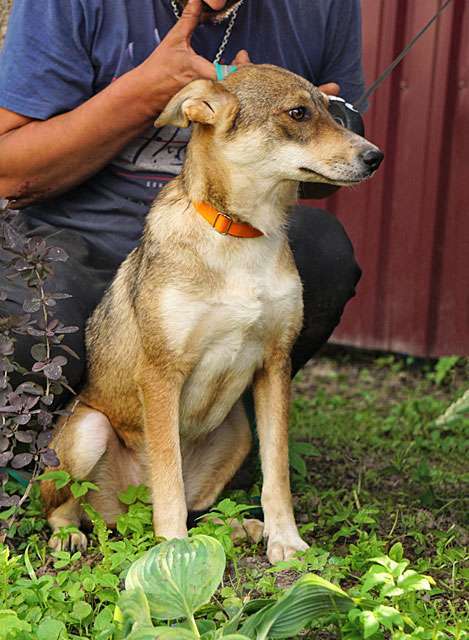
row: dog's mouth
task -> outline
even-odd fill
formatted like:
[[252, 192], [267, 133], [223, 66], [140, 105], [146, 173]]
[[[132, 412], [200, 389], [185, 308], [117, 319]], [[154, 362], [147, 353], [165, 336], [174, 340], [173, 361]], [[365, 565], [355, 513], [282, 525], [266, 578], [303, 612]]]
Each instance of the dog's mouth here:
[[338, 180], [332, 179], [327, 176], [309, 168], [305, 167], [300, 167], [300, 171], [303, 171], [316, 176], [320, 178], [326, 182], [326, 183], [331, 184], [338, 186], [351, 186], [359, 184], [369, 176], [360, 179], [352, 180]]

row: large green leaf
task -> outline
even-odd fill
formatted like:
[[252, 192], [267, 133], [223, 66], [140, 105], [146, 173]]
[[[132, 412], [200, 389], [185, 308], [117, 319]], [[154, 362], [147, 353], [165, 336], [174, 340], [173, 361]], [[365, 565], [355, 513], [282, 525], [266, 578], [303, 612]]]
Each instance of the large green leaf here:
[[152, 622], [148, 602], [143, 590], [138, 587], [134, 589], [122, 592], [119, 598], [114, 614], [114, 619], [118, 626], [121, 632], [120, 637], [124, 638], [133, 637], [130, 633], [145, 628], [145, 629], [152, 628]]
[[191, 631], [178, 627], [175, 628], [163, 626], [157, 627], [145, 625], [137, 628], [125, 636], [125, 640], [200, 640]]
[[[126, 636], [126, 640], [198, 640], [193, 632], [179, 627], [174, 628], [170, 627], [149, 627], [145, 626], [133, 631], [130, 635]], [[247, 636], [236, 634], [222, 636], [214, 631], [201, 635], [201, 640], [215, 640], [219, 639], [226, 640], [251, 640]]]
[[216, 539], [207, 536], [199, 535], [189, 539], [173, 540], [161, 543], [146, 553], [130, 567], [125, 583], [127, 590], [139, 588], [144, 589], [152, 616], [162, 620], [167, 620], [184, 617], [188, 618], [201, 606], [209, 601], [221, 582], [226, 563], [225, 554], [221, 545]]
[[219, 630], [206, 633], [201, 636], [201, 640], [251, 640], [248, 636], [237, 634], [224, 634], [224, 629], [219, 629]]
[[[155, 628], [152, 626], [146, 626], [146, 625], [136, 629], [125, 636], [125, 640], [154, 640], [157, 638]], [[193, 637], [190, 638], [193, 640]]]
[[[153, 638], [157, 638], [159, 640], [198, 640], [198, 637], [195, 636], [193, 632], [179, 627], [175, 628], [165, 627], [158, 627], [154, 630], [154, 634]], [[141, 640], [145, 640], [143, 637]], [[140, 640], [136, 638], [135, 640]]]
[[242, 619], [252, 614], [256, 613], [261, 609], [265, 610], [266, 606], [274, 603], [275, 600], [263, 598], [265, 599], [256, 599], [248, 601], [238, 612], [223, 625], [222, 632], [223, 637], [229, 636], [231, 638], [231, 634], [236, 634], [239, 628]]
[[269, 605], [248, 619], [239, 632], [254, 640], [293, 638], [308, 625], [322, 616], [338, 612], [347, 612], [354, 604], [353, 600], [341, 589], [335, 585], [313, 574], [302, 576], [274, 605]]

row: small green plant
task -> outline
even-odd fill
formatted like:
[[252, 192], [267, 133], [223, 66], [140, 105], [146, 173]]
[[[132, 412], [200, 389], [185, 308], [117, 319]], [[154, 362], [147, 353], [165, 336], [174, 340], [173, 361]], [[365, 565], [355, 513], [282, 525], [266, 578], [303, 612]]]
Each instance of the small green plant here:
[[308, 479], [308, 470], [305, 458], [308, 457], [316, 457], [320, 455], [320, 453], [316, 447], [310, 443], [306, 442], [300, 442], [290, 438], [289, 447], [289, 458], [290, 466], [294, 473], [302, 480]]
[[443, 384], [449, 375], [452, 370], [453, 370], [460, 360], [460, 356], [446, 356], [438, 359], [433, 372], [429, 373], [429, 379], [433, 380], [437, 385]]
[[98, 491], [99, 489], [96, 484], [90, 482], [85, 480], [73, 480], [68, 472], [64, 470], [50, 470], [52, 471], [47, 471], [37, 477], [37, 481], [45, 480], [54, 482], [55, 486], [57, 490], [61, 489], [69, 485], [72, 495], [77, 500], [84, 497], [90, 491]]
[[410, 616], [404, 613], [405, 609], [401, 607], [401, 602], [407, 604], [409, 599], [413, 599], [416, 591], [430, 591], [435, 584], [434, 580], [429, 576], [418, 573], [414, 570], [408, 569], [409, 561], [403, 558], [403, 548], [401, 543], [396, 543], [391, 549], [388, 556], [381, 556], [369, 559], [371, 566], [362, 578], [356, 606], [348, 612], [348, 623], [343, 626], [342, 630], [344, 640], [354, 640], [372, 638], [377, 640], [384, 637], [384, 631], [391, 632], [393, 640], [407, 635], [403, 635], [405, 631], [414, 632], [417, 627]]
[[437, 427], [447, 427], [451, 426], [464, 418], [469, 419], [469, 389], [467, 389], [465, 393], [457, 400], [450, 405], [443, 415], [437, 418], [436, 423]]
[[240, 552], [240, 548], [235, 545], [233, 538], [233, 533], [235, 521], [242, 523], [244, 515], [253, 510], [252, 505], [243, 504], [239, 504], [232, 500], [227, 498], [219, 502], [211, 511], [200, 518], [196, 526], [190, 531], [190, 535], [207, 535], [212, 537], [218, 541], [222, 546], [226, 556], [230, 560], [235, 561]]

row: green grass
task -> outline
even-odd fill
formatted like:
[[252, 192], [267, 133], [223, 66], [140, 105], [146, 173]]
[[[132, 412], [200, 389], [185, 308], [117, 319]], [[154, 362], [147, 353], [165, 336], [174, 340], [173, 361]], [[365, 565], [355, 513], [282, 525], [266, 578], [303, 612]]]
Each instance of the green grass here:
[[[467, 470], [468, 416], [461, 415], [446, 426], [438, 426], [434, 420], [467, 389], [468, 361], [443, 359], [436, 363], [418, 363], [401, 358], [335, 350], [320, 357], [296, 381], [291, 415], [294, 506], [302, 533], [312, 547], [306, 554], [272, 569], [266, 561], [263, 546], [231, 545], [224, 525], [202, 524], [197, 529], [220, 538], [230, 559], [224, 583], [210, 607], [205, 608], [204, 615], [221, 620], [248, 598], [277, 596], [305, 572], [314, 572], [354, 593], [370, 565], [370, 559], [387, 553], [400, 542], [413, 570], [432, 576], [436, 583], [426, 595], [412, 594], [400, 603], [401, 611], [429, 633], [414, 638], [466, 638], [467, 545]], [[14, 614], [0, 613], [0, 640], [49, 640], [69, 638], [91, 638], [99, 640], [111, 639], [113, 611], [125, 573], [131, 562], [154, 544], [151, 528], [151, 515], [144, 493], [131, 492], [125, 497], [131, 511], [120, 519], [117, 532], [109, 532], [97, 518], [88, 554], [62, 552], [50, 554], [45, 546], [48, 535], [35, 487], [30, 501], [16, 517], [0, 554], [0, 609], [9, 609], [26, 625], [23, 630], [6, 632]], [[324, 621], [304, 636], [321, 640], [353, 637], [333, 619]], [[231, 492], [229, 498], [243, 504], [255, 504], [259, 494], [259, 483], [248, 492]], [[373, 639], [392, 637], [375, 633]], [[4, 522], [12, 513], [1, 514]], [[234, 508], [231, 502], [224, 509]]]

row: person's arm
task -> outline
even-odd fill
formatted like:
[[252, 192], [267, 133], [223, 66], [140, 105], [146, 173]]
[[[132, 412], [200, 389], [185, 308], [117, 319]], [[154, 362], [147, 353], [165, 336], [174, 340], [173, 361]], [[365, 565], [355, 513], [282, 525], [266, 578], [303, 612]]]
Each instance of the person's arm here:
[[58, 194], [81, 182], [104, 166], [131, 140], [153, 123], [156, 116], [175, 93], [194, 78], [215, 78], [213, 65], [193, 51], [190, 44], [191, 35], [197, 25], [201, 9], [201, 0], [189, 0], [182, 17], [149, 58], [138, 67], [118, 79], [102, 91], [71, 111], [42, 120], [21, 115], [9, 109], [0, 109], [0, 196], [10, 200], [10, 207], [21, 208], [34, 201]]
[[[324, 64], [319, 76], [320, 87], [324, 92], [333, 95], [339, 95], [352, 104], [363, 95], [365, 88], [362, 65], [361, 7], [360, 0], [335, 0], [331, 5], [331, 11], [326, 38], [326, 49], [323, 56]], [[323, 199], [331, 196], [340, 188], [332, 185], [305, 183], [301, 185], [301, 198], [310, 199]], [[334, 90], [338, 85], [339, 91]]]
[[[323, 62], [318, 81], [322, 84], [334, 82], [340, 85], [340, 96], [353, 105], [364, 94], [365, 86], [362, 62], [362, 39], [361, 0], [332, 0], [326, 36], [326, 44], [323, 56]], [[361, 110], [366, 110], [365, 104]]]

